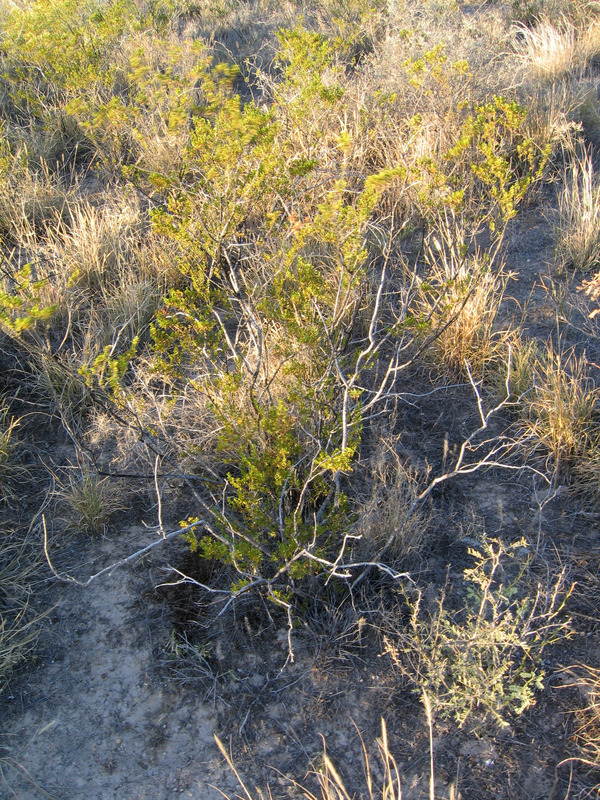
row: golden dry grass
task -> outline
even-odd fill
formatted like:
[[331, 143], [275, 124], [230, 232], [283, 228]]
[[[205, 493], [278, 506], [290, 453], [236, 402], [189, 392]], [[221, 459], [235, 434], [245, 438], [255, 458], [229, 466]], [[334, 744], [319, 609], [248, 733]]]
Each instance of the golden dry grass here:
[[538, 360], [535, 370], [535, 388], [527, 397], [524, 404], [525, 424], [528, 435], [532, 436], [549, 452], [555, 470], [571, 471], [585, 455], [589, 455], [597, 439], [598, 423], [598, 390], [590, 376], [588, 365], [584, 356], [578, 357], [568, 352], [555, 351], [551, 348]]
[[96, 536], [105, 533], [113, 515], [124, 509], [123, 500], [107, 478], [104, 478], [85, 468], [72, 474], [56, 493], [66, 511], [66, 522], [69, 529], [91, 536]]
[[518, 42], [517, 47], [517, 53], [527, 71], [535, 78], [541, 81], [555, 81], [568, 75], [578, 66], [581, 52], [578, 46], [575, 29], [568, 19], [556, 22], [543, 17], [536, 21], [535, 27], [521, 26], [517, 27]]
[[556, 240], [555, 257], [556, 269], [561, 273], [570, 268], [583, 272], [588, 272], [600, 266], [600, 188], [594, 169], [591, 154], [585, 149], [580, 157], [574, 152], [571, 157], [571, 168], [565, 173], [563, 190], [559, 197], [558, 220], [556, 227]]

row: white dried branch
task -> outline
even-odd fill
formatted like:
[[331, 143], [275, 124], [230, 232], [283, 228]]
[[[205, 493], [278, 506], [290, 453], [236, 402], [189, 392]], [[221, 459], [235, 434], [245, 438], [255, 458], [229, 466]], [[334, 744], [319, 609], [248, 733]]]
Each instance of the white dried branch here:
[[157, 546], [174, 537], [184, 535], [188, 532], [200, 526], [204, 526], [205, 522], [201, 520], [197, 521], [177, 530], [166, 533], [160, 530], [155, 531], [162, 536], [157, 540], [136, 551], [125, 558], [113, 563], [92, 575], [85, 581], [81, 581], [68, 574], [60, 574], [55, 568], [50, 558], [48, 542], [48, 537], [45, 516], [42, 516], [43, 540], [44, 553], [49, 567], [56, 578], [62, 581], [84, 587], [88, 586], [95, 580], [106, 573], [110, 574], [113, 570], [137, 559]]

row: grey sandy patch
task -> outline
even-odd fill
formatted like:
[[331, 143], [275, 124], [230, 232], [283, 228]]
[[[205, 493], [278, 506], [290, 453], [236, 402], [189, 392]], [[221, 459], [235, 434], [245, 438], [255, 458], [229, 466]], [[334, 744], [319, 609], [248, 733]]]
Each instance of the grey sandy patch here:
[[102, 577], [86, 588], [70, 585], [64, 587], [54, 616], [49, 656], [14, 687], [1, 735], [7, 761], [3, 766], [4, 782], [0, 795], [27, 800], [44, 797], [101, 800], [116, 798], [159, 800], [175, 795], [206, 800], [220, 795], [208, 786], [217, 780], [223, 788], [232, 778], [223, 770], [213, 739], [214, 720], [211, 707], [206, 707], [192, 691], [184, 693], [161, 681], [152, 670], [153, 636], [168, 634], [166, 619], [158, 633], [138, 601], [144, 577], [147, 589], [153, 586], [147, 569], [139, 569], [135, 575], [129, 566]]

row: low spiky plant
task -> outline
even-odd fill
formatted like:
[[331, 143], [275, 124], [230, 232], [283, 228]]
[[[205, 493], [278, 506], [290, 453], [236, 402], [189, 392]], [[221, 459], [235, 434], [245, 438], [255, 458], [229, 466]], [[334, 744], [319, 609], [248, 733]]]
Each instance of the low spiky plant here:
[[544, 673], [541, 664], [542, 653], [547, 645], [569, 636], [569, 623], [561, 614], [569, 593], [563, 573], [558, 573], [548, 587], [533, 583], [528, 573], [527, 542], [523, 539], [507, 546], [497, 539], [485, 538], [478, 546], [468, 549], [475, 565], [463, 572], [464, 584], [444, 587], [433, 605], [428, 604], [420, 590], [407, 601], [411, 611], [410, 625], [400, 625], [393, 634], [385, 637], [386, 651], [399, 673], [420, 697], [425, 693], [436, 717], [454, 718], [461, 727], [474, 715], [505, 727], [511, 716], [521, 714], [535, 703], [537, 691], [543, 688]]
[[68, 512], [67, 524], [69, 528], [92, 536], [96, 536], [106, 531], [112, 515], [123, 508], [122, 502], [106, 479], [84, 468], [77, 473], [69, 477], [67, 484], [59, 491], [59, 496]]

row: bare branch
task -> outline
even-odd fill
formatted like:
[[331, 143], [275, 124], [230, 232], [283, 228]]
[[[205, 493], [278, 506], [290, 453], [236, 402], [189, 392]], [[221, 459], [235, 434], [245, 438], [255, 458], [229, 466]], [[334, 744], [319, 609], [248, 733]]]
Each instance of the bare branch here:
[[67, 574], [62, 575], [56, 570], [51, 561], [48, 548], [48, 537], [45, 516], [42, 516], [43, 536], [43, 544], [45, 556], [48, 564], [52, 572], [56, 578], [64, 582], [75, 584], [79, 586], [86, 587], [97, 578], [137, 559], [158, 545], [176, 536], [182, 535], [200, 526], [206, 524], [202, 520], [192, 523], [178, 530], [165, 533], [159, 529], [155, 532], [161, 534], [161, 538], [140, 549], [123, 559], [113, 563], [91, 576], [85, 581], [81, 581]]

